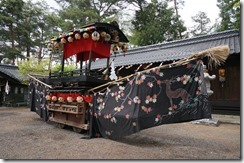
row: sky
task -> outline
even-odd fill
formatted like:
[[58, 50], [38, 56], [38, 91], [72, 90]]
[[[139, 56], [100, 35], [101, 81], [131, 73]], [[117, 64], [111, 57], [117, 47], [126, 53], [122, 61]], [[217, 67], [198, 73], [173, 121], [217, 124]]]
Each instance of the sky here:
[[[179, 12], [183, 21], [185, 22], [185, 26], [188, 28], [192, 27], [192, 21], [191, 17], [196, 15], [199, 11], [201, 11], [205, 12], [210, 19], [211, 20], [211, 24], [214, 24], [215, 20], [219, 18], [219, 9], [216, 4], [217, 4], [217, 0], [184, 0], [184, 5], [183, 9], [180, 9]], [[46, 0], [49, 5], [53, 7], [58, 6], [57, 3], [53, 0]]]
[[214, 24], [216, 19], [220, 18], [219, 17], [219, 13], [220, 11], [218, 7], [217, 6], [217, 0], [185, 0], [185, 3], [183, 9], [180, 10], [179, 13], [184, 21], [187, 27], [188, 27], [192, 26], [192, 22], [193, 24], [191, 17], [196, 15], [200, 11], [205, 12], [210, 19], [211, 20], [211, 24]]

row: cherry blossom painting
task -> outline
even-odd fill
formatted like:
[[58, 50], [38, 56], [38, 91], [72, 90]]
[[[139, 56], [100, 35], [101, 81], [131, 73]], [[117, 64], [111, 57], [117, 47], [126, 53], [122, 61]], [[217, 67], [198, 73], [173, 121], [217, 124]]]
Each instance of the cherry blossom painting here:
[[117, 84], [106, 87], [105, 89], [95, 93], [93, 99], [92, 103], [90, 103], [90, 120], [92, 123], [91, 129], [93, 137], [101, 137], [113, 139], [118, 139], [124, 136], [132, 134], [148, 128], [160, 125], [174, 123], [185, 122], [205, 118], [211, 118], [211, 109], [208, 100], [208, 96], [206, 90], [206, 86], [203, 79], [203, 66], [201, 61], [194, 61], [187, 64], [163, 69], [157, 68], [153, 68], [147, 71], [140, 73], [122, 82], [118, 82]]

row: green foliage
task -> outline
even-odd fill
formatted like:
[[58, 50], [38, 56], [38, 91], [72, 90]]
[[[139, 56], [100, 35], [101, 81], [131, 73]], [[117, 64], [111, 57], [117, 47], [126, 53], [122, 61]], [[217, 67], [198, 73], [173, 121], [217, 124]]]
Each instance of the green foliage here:
[[123, 0], [107, 0], [97, 1], [89, 0], [85, 1], [75, 0], [69, 1], [71, 0], [56, 0], [57, 3], [61, 4], [62, 8], [59, 12], [60, 17], [63, 21], [60, 23], [60, 27], [61, 27], [63, 31], [68, 31], [73, 29], [74, 28], [79, 28], [80, 26], [94, 22], [100, 22], [105, 20], [110, 17], [114, 17], [120, 10], [124, 8], [123, 5]]
[[220, 24], [218, 25], [217, 30], [218, 31], [222, 31], [232, 29], [240, 29], [240, 0], [218, 0], [218, 2], [217, 6], [218, 6], [220, 10], [220, 14], [219, 15], [222, 19]]
[[134, 33], [133, 37], [138, 37], [132, 41], [136, 44], [141, 46], [145, 45], [149, 45], [163, 42], [164, 41], [179, 39], [179, 32], [183, 32], [187, 29], [183, 26], [183, 21], [178, 21], [179, 19], [180, 18], [174, 15], [174, 10], [171, 8], [169, 8], [167, 2], [158, 2], [157, 0], [153, 0], [152, 3], [150, 3], [145, 7], [141, 10], [136, 11], [136, 13], [134, 21], [132, 21], [133, 26], [136, 31], [136, 33]]
[[[64, 72], [68, 72], [76, 69], [75, 65], [68, 65], [64, 66]], [[61, 66], [62, 65], [58, 64], [54, 66], [53, 67], [51, 71], [54, 72], [60, 72], [61, 70]]]
[[27, 61], [22, 61], [18, 63], [19, 70], [21, 74], [21, 75], [26, 76], [29, 74], [48, 75], [49, 73], [49, 60], [47, 59], [44, 60], [44, 59], [40, 62], [38, 62], [38, 60], [34, 58], [29, 58], [29, 60]]
[[[49, 72], [50, 66], [49, 68], [50, 60], [48, 59], [42, 59], [41, 63], [40, 61], [39, 63], [38, 59], [32, 57], [28, 59], [30, 60], [24, 61], [22, 61], [18, 63], [19, 70], [21, 74], [21, 75], [26, 76], [29, 74], [41, 75], [45, 76], [49, 75], [50, 70]], [[57, 64], [51, 67], [51, 72], [60, 72], [61, 70], [61, 65], [59, 64]], [[76, 69], [75, 65], [66, 65], [64, 68], [64, 72], [66, 72], [71, 71]]]
[[209, 25], [211, 21], [210, 20], [205, 12], [199, 11], [198, 14], [192, 17], [193, 22], [195, 22], [195, 24], [192, 28], [194, 29], [191, 30], [191, 34], [193, 34], [193, 36], [196, 36], [208, 34], [211, 31], [212, 27], [210, 26]]
[[14, 64], [14, 62], [17, 56], [20, 56], [20, 51], [22, 50], [18, 47], [18, 43], [16, 41], [19, 37], [18, 32], [20, 29], [21, 20], [23, 19], [23, 14], [22, 14], [24, 3], [22, 0], [4, 0], [0, 1], [0, 41], [9, 43], [9, 45], [6, 44], [5, 46], [1, 47], [1, 52], [7, 60], [12, 60], [12, 64]]

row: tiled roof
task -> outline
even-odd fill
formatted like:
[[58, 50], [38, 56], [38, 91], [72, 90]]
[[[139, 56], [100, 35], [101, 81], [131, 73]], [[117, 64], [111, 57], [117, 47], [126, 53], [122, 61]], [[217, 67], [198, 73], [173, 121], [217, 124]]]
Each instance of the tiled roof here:
[[[179, 40], [163, 43], [146, 46], [131, 49], [126, 52], [125, 55], [121, 54], [117, 54], [116, 57], [111, 56], [110, 60], [114, 60], [115, 66], [121, 66], [139, 64], [145, 63], [160, 62], [171, 61], [186, 58], [198, 52], [214, 47], [222, 45], [228, 45], [230, 49], [230, 54], [240, 53], [240, 36], [239, 31], [235, 30], [230, 30], [221, 32], [201, 36], [185, 39]], [[92, 62], [91, 69], [96, 69], [106, 67], [107, 59], [100, 59]]]
[[22, 82], [24, 78], [24, 77], [21, 76], [17, 66], [10, 65], [4, 64], [0, 64], [0, 72], [10, 77], [19, 82]]

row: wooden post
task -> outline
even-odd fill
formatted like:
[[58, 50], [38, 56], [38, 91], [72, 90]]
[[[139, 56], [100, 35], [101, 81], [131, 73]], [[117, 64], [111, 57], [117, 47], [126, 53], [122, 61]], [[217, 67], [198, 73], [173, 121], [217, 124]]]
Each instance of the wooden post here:
[[63, 51], [63, 55], [61, 63], [61, 74], [63, 74], [64, 70], [64, 62], [65, 58], [64, 60], [65, 56], [64, 58], [64, 53]]
[[107, 71], [105, 75], [105, 80], [108, 80], [109, 72], [110, 63], [109, 65], [110, 60], [110, 57], [108, 57], [107, 60]]
[[50, 54], [49, 67], [48, 66], [49, 70], [49, 78], [51, 78], [51, 65], [52, 55], [52, 51]]
[[82, 72], [83, 62], [83, 57], [84, 59], [83, 54], [79, 54], [81, 55], [80, 64], [80, 75], [82, 75], [83, 71]]
[[90, 49], [89, 55], [89, 59], [88, 70], [88, 74], [90, 75], [91, 66], [91, 62], [92, 58], [91, 60], [92, 56], [92, 51]]

